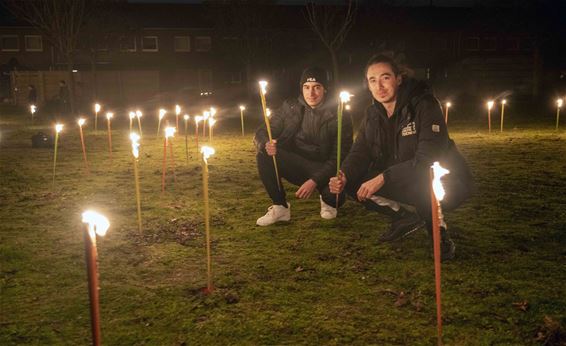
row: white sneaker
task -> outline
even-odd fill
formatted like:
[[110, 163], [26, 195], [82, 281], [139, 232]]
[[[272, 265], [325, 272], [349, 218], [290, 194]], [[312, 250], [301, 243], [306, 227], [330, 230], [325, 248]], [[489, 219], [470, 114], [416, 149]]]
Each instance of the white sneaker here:
[[290, 204], [287, 202], [287, 209], [283, 206], [279, 205], [273, 205], [269, 207], [267, 213], [263, 216], [257, 219], [256, 224], [260, 226], [267, 226], [275, 223], [279, 221], [289, 221], [291, 216], [290, 208]]
[[320, 197], [321, 209], [320, 214], [323, 219], [332, 219], [336, 218], [337, 214], [337, 208], [335, 208], [327, 204], [322, 200], [322, 196], [318, 196]]

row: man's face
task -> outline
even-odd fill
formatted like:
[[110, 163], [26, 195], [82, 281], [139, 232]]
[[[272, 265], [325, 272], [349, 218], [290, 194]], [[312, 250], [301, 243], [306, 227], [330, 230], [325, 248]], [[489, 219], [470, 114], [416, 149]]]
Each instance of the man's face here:
[[325, 90], [322, 84], [315, 82], [307, 82], [303, 84], [303, 90], [302, 88], [304, 98], [306, 102], [311, 108], [315, 108], [321, 104], [324, 98], [325, 94]]
[[378, 63], [370, 66], [368, 69], [366, 77], [367, 79], [369, 89], [376, 100], [383, 104], [391, 103], [396, 101], [398, 89], [402, 81], [402, 76], [395, 76], [393, 69], [388, 63]]

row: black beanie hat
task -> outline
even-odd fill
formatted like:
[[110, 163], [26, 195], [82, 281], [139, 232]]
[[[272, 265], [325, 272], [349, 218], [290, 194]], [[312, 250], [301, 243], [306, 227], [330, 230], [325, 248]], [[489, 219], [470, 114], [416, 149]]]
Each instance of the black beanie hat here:
[[329, 85], [328, 73], [325, 69], [318, 67], [307, 67], [302, 73], [300, 81], [300, 88], [302, 89], [304, 83], [309, 82], [316, 82], [321, 84], [326, 89], [328, 89]]

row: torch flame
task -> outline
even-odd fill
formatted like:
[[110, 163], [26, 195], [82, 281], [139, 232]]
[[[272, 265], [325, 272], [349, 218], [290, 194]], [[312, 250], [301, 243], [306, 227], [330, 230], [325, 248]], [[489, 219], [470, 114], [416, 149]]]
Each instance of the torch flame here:
[[210, 127], [211, 127], [216, 123], [216, 119], [212, 118], [211, 117], [208, 121]]
[[450, 103], [452, 102], [446, 102], [446, 107], [449, 108], [450, 108], [452, 104]]
[[143, 113], [139, 110], [136, 110], [135, 114], [138, 118], [142, 117]]
[[166, 127], [165, 130], [165, 137], [173, 137], [176, 131], [176, 128], [174, 127]]
[[352, 95], [347, 91], [341, 91], [339, 95], [340, 99], [342, 103], [346, 103], [349, 102]]
[[183, 118], [184, 118], [185, 121], [188, 121], [190, 118], [191, 117], [187, 114], [185, 114]]
[[96, 103], [95, 102], [94, 108], [96, 113], [98, 113], [101, 109], [101, 108], [100, 104]]
[[501, 102], [502, 105], [505, 105], [507, 103], [506, 99], [503, 99]]
[[130, 132], [130, 139], [132, 143], [132, 153], [135, 158], [138, 158], [139, 156], [139, 148], [140, 144], [139, 142], [140, 136], [136, 133], [132, 132], [131, 134]]
[[103, 215], [91, 210], [88, 210], [82, 213], [82, 222], [89, 224], [89, 231], [91, 238], [94, 238], [95, 233], [101, 236], [105, 235], [110, 225], [109, 220]]
[[441, 178], [443, 176], [446, 174], [451, 173], [446, 169], [440, 166], [441, 165], [437, 162], [433, 162], [435, 163], [431, 166], [433, 169], [433, 190], [436, 197], [438, 201], [442, 201], [445, 195], [445, 191], [442, 185]]
[[208, 158], [215, 153], [215, 149], [211, 147], [207, 146], [202, 146], [200, 151], [203, 156], [204, 161], [207, 163]]
[[208, 111], [204, 111], [203, 114], [203, 119], [206, 120], [210, 117], [210, 112]]
[[217, 112], [216, 108], [212, 107], [210, 109], [210, 116], [213, 117]]
[[267, 88], [268, 82], [266, 81], [259, 81], [260, 90], [263, 95], [265, 95], [267, 91], [266, 90], [266, 86]]
[[79, 126], [81, 126], [85, 124], [86, 120], [83, 118], [79, 118], [78, 121], [77, 120]]
[[63, 128], [63, 124], [56, 124], [55, 127], [55, 129], [57, 133], [61, 132]]
[[179, 115], [181, 112], [181, 107], [179, 105], [175, 105], [175, 111], [176, 115]]
[[267, 117], [270, 117], [272, 112], [271, 111], [269, 108], [266, 108], [266, 113]]
[[163, 118], [167, 112], [165, 109], [159, 109], [159, 118], [160, 120], [163, 119]]
[[487, 104], [488, 109], [491, 110], [492, 106], [493, 108], [494, 102], [495, 101], [488, 101]]
[[558, 108], [561, 108], [563, 105], [563, 100], [561, 99], [557, 99], [556, 102]]
[[113, 113], [111, 112], [107, 112], [106, 115], [107, 119], [109, 120], [113, 118]]
[[194, 117], [194, 120], [197, 125], [198, 125], [199, 122], [203, 120], [203, 117], [199, 115], [198, 115]]
[[243, 105], [240, 105], [239, 107], [241, 111], [243, 111], [247, 108]]
[[33, 115], [36, 111], [36, 106], [34, 105], [30, 105], [30, 111]]
[[129, 118], [132, 119], [136, 117], [136, 113], [132, 111], [133, 112], [129, 112]]

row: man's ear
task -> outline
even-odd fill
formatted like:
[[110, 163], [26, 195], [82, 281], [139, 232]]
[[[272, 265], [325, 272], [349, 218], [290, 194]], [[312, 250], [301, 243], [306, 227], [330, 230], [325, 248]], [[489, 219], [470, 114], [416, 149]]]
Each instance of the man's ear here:
[[395, 78], [397, 78], [398, 86], [400, 86], [402, 84], [403, 80], [403, 76], [400, 74]]

